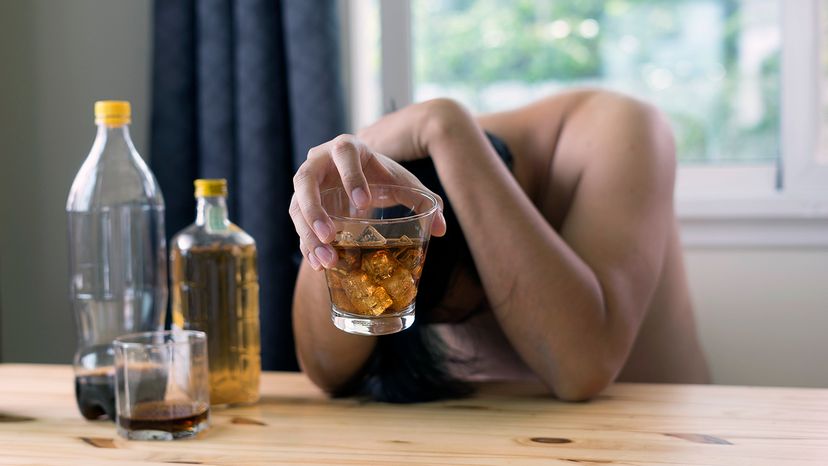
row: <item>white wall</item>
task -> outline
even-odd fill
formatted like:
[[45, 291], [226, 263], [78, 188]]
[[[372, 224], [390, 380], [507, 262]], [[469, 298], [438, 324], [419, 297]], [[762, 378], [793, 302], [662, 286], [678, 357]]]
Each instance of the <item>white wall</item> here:
[[[64, 205], [69, 186], [93, 139], [92, 102], [97, 99], [118, 97], [133, 101], [133, 135], [139, 151], [146, 152], [149, 93], [150, 0], [75, 0], [71, 2], [40, 0], [4, 0], [0, 2], [0, 214], [0, 356], [5, 361], [69, 362], [73, 350], [74, 328], [67, 297]], [[716, 382], [736, 384], [828, 386], [828, 249], [693, 249], [687, 251], [687, 265], [704, 345], [708, 353]]]
[[0, 308], [0, 356], [4, 361], [69, 362], [74, 351], [75, 329], [68, 299], [66, 223], [64, 209], [69, 187], [94, 139], [93, 102], [100, 99], [113, 98], [130, 100], [133, 105], [133, 138], [140, 153], [147, 150], [147, 129], [149, 102], [150, 0], [3, 0], [0, 4], [0, 165]]
[[714, 382], [736, 384], [828, 387], [828, 249], [782, 249], [692, 249], [686, 251], [686, 260], [692, 295], [695, 303], [703, 343], [713, 370]]

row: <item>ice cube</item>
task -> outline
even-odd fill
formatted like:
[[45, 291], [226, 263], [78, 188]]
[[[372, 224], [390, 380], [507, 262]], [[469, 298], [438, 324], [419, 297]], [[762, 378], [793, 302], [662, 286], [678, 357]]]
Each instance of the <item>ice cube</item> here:
[[335, 244], [343, 246], [357, 246], [357, 242], [354, 237], [352, 233], [347, 231], [341, 231], [336, 233]]
[[343, 311], [353, 313], [355, 312], [351, 303], [351, 301], [347, 294], [340, 288], [332, 288], [330, 291], [331, 299], [332, 303], [338, 308]]
[[399, 263], [411, 271], [417, 270], [422, 263], [423, 257], [423, 249], [418, 247], [412, 247], [402, 250], [396, 257]]
[[402, 235], [401, 237], [396, 240], [395, 245], [400, 246], [409, 246], [414, 244], [413, 240], [406, 235]]
[[344, 247], [346, 248], [339, 247], [335, 248], [337, 252], [339, 260], [337, 264], [336, 268], [348, 271], [359, 268], [361, 255], [359, 249], [355, 246], [353, 247]]
[[336, 267], [331, 268], [325, 271], [325, 272], [329, 288], [342, 288], [341, 282], [343, 278], [347, 275], [347, 271]]
[[342, 280], [342, 286], [345, 293], [349, 299], [356, 313], [360, 314], [377, 316], [383, 313], [393, 302], [384, 288], [372, 282], [366, 273], [359, 271], [353, 271], [345, 276]]
[[394, 269], [398, 264], [396, 260], [391, 256], [387, 250], [379, 250], [362, 255], [361, 269], [368, 274], [373, 281], [378, 282], [388, 277], [393, 273]]
[[356, 240], [360, 246], [381, 246], [386, 244], [386, 238], [381, 235], [372, 225], [368, 225], [359, 236]]
[[397, 267], [389, 277], [379, 282], [386, 291], [393, 301], [390, 307], [395, 313], [401, 311], [406, 307], [411, 304], [416, 295], [416, 287], [411, 273], [405, 267]]

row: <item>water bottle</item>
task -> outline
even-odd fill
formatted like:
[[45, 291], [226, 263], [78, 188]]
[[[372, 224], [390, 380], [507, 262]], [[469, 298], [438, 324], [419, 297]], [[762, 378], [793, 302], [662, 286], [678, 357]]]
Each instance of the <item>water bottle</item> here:
[[70, 277], [70, 294], [77, 326], [78, 344], [74, 360], [76, 398], [80, 412], [86, 419], [115, 418], [113, 339], [123, 334], [162, 329], [167, 301], [167, 271], [163, 197], [155, 178], [134, 147], [129, 134], [131, 111], [129, 101], [100, 101], [95, 103], [96, 138], [89, 154], [75, 177], [67, 201]]

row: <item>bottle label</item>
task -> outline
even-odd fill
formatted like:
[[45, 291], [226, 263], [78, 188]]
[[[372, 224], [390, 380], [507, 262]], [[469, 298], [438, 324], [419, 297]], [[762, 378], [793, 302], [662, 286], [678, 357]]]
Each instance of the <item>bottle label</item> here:
[[224, 209], [217, 207], [207, 207], [207, 226], [211, 231], [226, 230], [226, 225], [225, 221], [226, 215]]

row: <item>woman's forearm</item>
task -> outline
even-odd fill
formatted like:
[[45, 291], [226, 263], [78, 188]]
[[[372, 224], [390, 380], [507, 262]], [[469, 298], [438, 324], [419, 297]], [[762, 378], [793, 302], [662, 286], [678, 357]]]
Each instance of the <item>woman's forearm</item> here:
[[297, 281], [293, 306], [293, 326], [298, 358], [303, 369], [317, 386], [329, 392], [335, 391], [350, 381], [363, 367], [370, 356], [376, 343], [376, 337], [351, 335], [337, 329], [331, 321], [331, 307], [328, 290], [323, 272], [314, 271], [307, 263], [303, 262]]
[[504, 332], [523, 359], [558, 395], [567, 398], [579, 398], [603, 387], [619, 364], [606, 356], [607, 343], [611, 340], [606, 318], [607, 308], [601, 285], [592, 270], [564, 241], [533, 204], [488, 144], [482, 131], [465, 111], [448, 103], [441, 111], [449, 114], [434, 118], [425, 128], [423, 137], [463, 229], [493, 311]]

